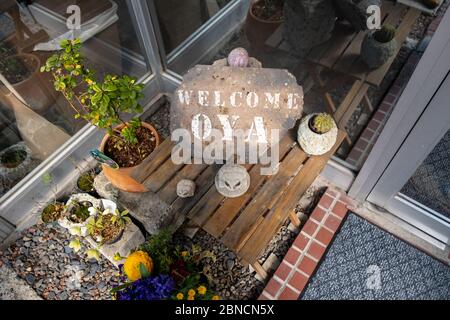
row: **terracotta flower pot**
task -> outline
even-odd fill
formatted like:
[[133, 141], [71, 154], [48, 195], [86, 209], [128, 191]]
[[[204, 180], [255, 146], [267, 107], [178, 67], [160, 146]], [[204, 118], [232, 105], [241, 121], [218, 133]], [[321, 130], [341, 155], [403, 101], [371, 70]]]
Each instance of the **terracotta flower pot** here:
[[41, 63], [39, 59], [36, 55], [30, 54], [21, 53], [10, 57], [10, 59], [19, 59], [19, 60], [31, 62], [29, 66], [28, 64], [30, 74], [27, 78], [17, 83], [10, 83], [13, 87], [25, 100], [27, 104], [31, 109], [39, 114], [45, 113], [48, 109], [54, 102], [53, 98], [45, 89], [39, 74], [39, 70]]
[[[133, 192], [138, 193], [143, 192], [147, 192], [148, 190], [145, 186], [137, 181], [131, 177], [131, 173], [139, 169], [140, 165], [132, 167], [124, 168], [120, 168], [116, 170], [108, 166], [103, 164], [102, 167], [104, 173], [107, 179], [117, 188], [124, 191], [129, 192]], [[156, 129], [145, 121], [140, 124], [151, 131], [156, 139], [155, 144], [155, 149], [160, 143], [160, 138], [158, 133]], [[103, 139], [100, 146], [99, 150], [103, 153], [106, 143], [111, 136], [107, 134]], [[122, 125], [116, 127], [120, 130], [124, 126]]]
[[277, 21], [272, 21], [264, 20], [254, 15], [253, 10], [254, 5], [260, 1], [255, 1], [251, 3], [247, 16], [245, 26], [245, 32], [250, 45], [253, 49], [263, 49], [267, 50], [269, 49], [265, 44], [266, 41], [275, 31], [283, 22], [283, 18]]

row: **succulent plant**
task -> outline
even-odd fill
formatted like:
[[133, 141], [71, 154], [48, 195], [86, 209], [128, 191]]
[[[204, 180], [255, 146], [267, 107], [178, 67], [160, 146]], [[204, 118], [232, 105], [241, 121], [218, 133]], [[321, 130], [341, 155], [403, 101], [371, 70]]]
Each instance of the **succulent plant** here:
[[430, 9], [434, 9], [439, 6], [439, 5], [441, 1], [442, 0], [422, 0], [422, 2], [426, 7]]
[[396, 31], [394, 27], [392, 25], [386, 24], [379, 30], [374, 33], [374, 39], [379, 42], [382, 43], [387, 43], [394, 39]]
[[323, 134], [329, 132], [333, 127], [335, 125], [334, 120], [332, 116], [326, 113], [320, 113], [312, 118], [312, 127], [316, 133], [321, 134]]

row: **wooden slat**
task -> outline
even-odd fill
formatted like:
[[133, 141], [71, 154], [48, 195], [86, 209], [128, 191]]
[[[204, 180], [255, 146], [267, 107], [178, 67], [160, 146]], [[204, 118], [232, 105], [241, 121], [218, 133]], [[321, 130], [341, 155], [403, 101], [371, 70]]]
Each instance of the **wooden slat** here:
[[190, 198], [182, 199], [184, 198], [177, 198], [172, 205], [173, 210], [179, 211], [182, 214], [186, 215], [192, 208], [210, 188], [214, 182], [214, 178], [218, 170], [220, 169], [221, 165], [210, 165], [207, 169], [202, 172], [195, 181], [197, 188], [194, 196]]
[[156, 193], [176, 174], [180, 169], [184, 167], [184, 164], [180, 164], [178, 165], [174, 164], [171, 158], [168, 158], [158, 169], [145, 180], [143, 184], [147, 187], [147, 189], [155, 193]]
[[280, 25], [270, 37], [266, 40], [265, 44], [270, 47], [274, 48], [278, 48], [282, 42], [283, 40], [283, 32], [284, 24]]
[[289, 214], [304, 193], [318, 176], [331, 157], [339, 147], [345, 137], [346, 133], [342, 131], [339, 131], [337, 142], [332, 150], [327, 154], [322, 156], [309, 158], [298, 174], [294, 178], [286, 192], [284, 193], [270, 213], [248, 239], [237, 254], [249, 263], [253, 263], [257, 261], [258, 257], [270, 241], [286, 220]]
[[[219, 206], [221, 202], [226, 198], [218, 192], [214, 183], [206, 194], [201, 198], [191, 210], [188, 214], [188, 218], [189, 218], [195, 223], [199, 226], [203, 226], [203, 225]], [[245, 165], [246, 170], [249, 171], [254, 165]]]
[[[251, 169], [249, 173], [251, 180], [250, 187], [246, 194], [241, 197], [235, 198], [226, 198], [220, 207], [219, 207], [205, 224], [202, 228], [212, 235], [217, 238], [222, 234], [231, 222], [232, 222], [243, 207], [254, 195], [254, 194], [267, 178], [267, 176], [262, 176], [260, 172], [261, 165], [256, 165]], [[286, 154], [294, 145], [296, 143], [289, 132], [281, 141], [279, 147], [280, 159], [283, 159]]]
[[349, 25], [339, 24], [336, 28], [332, 38], [329, 41], [330, 44], [328, 49], [322, 57], [318, 62], [321, 65], [330, 68], [337, 62], [345, 50], [350, 44], [357, 34], [354, 31]]
[[168, 204], [172, 204], [177, 198], [177, 192], [176, 194], [177, 185], [182, 179], [186, 179], [195, 181], [200, 174], [206, 169], [207, 165], [201, 164], [192, 164], [184, 166], [179, 172], [178, 170], [177, 174], [158, 192], [158, 196]]
[[263, 214], [268, 210], [270, 210], [288, 184], [290, 179], [298, 170], [301, 165], [308, 157], [298, 146], [295, 146], [280, 165], [280, 169], [277, 175], [271, 177], [258, 192], [251, 202], [247, 206], [232, 225], [225, 233], [221, 241], [228, 247], [233, 249], [239, 246], [239, 244], [261, 214]]
[[173, 145], [172, 141], [170, 139], [166, 139], [137, 167], [131, 175], [132, 178], [141, 183], [142, 183], [157, 169], [170, 157]]
[[368, 90], [369, 86], [368, 84], [363, 84], [355, 97], [352, 102], [347, 109], [338, 122], [338, 126], [340, 129], [344, 129], [352, 115], [365, 96]]
[[334, 114], [334, 118], [336, 122], [339, 122], [342, 117], [347, 110], [354, 99], [355, 97], [358, 93], [360, 89], [363, 84], [363, 82], [359, 80], [356, 80], [340, 105]]

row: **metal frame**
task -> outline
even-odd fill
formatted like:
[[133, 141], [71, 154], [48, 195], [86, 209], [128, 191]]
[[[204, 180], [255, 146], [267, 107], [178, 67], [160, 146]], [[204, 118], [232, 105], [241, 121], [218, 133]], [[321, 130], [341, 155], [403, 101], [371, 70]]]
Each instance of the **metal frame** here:
[[232, 35], [240, 28], [246, 17], [250, 4], [251, 0], [234, 0], [229, 3], [217, 14], [209, 19], [200, 29], [185, 40], [167, 56], [169, 69], [179, 73], [183, 73], [193, 66], [205, 57], [211, 54], [211, 52]]
[[368, 197], [368, 201], [380, 206], [384, 208], [446, 244], [450, 244], [450, 220], [438, 213], [422, 205], [405, 195], [399, 192], [421, 164], [450, 128], [450, 111], [448, 108], [448, 102], [450, 99], [450, 76], [447, 76], [445, 80], [428, 106], [389, 165], [371, 192]]

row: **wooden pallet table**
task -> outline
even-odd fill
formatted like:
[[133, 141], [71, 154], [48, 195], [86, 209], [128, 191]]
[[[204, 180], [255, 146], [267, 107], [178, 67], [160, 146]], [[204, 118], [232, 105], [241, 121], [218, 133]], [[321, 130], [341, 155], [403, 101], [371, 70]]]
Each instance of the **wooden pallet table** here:
[[[367, 92], [370, 86], [379, 87], [406, 38], [420, 14], [419, 10], [397, 3], [382, 1], [382, 18], [383, 24], [390, 24], [396, 27], [396, 39], [398, 47], [394, 55], [382, 66], [374, 70], [369, 69], [360, 58], [360, 52], [361, 44], [367, 31], [355, 32], [349, 25], [342, 22], [337, 23], [331, 39], [324, 43], [312, 49], [306, 56], [310, 76], [318, 88], [318, 92], [322, 95], [329, 110], [334, 116], [339, 128], [345, 130], [347, 124], [360, 102], [370, 111], [374, 110], [367, 96]], [[353, 79], [353, 84], [339, 105], [334, 102], [330, 92], [349, 78]], [[282, 37], [282, 26], [267, 40], [266, 44], [284, 51], [291, 52], [289, 45]], [[336, 76], [326, 82], [322, 79], [321, 72], [325, 69], [333, 71]], [[351, 144], [350, 137], [346, 140]]]
[[[215, 176], [221, 165], [175, 165], [170, 158], [173, 143], [167, 138], [152, 154], [144, 167], [132, 175], [137, 180], [141, 182], [150, 190], [157, 195], [177, 212], [178, 216], [188, 218], [191, 223], [203, 229], [217, 239], [237, 255], [243, 263], [252, 265], [261, 276], [265, 277], [265, 272], [258, 262], [258, 258], [289, 216], [296, 225], [300, 223], [294, 212], [295, 207], [301, 197], [320, 173], [346, 136], [345, 132], [340, 129], [337, 142], [333, 150], [322, 156], [309, 156], [301, 150], [292, 132], [285, 136], [280, 143], [280, 168], [278, 174], [271, 176], [260, 176], [260, 165], [245, 165], [251, 177], [251, 185], [246, 194], [237, 198], [226, 198], [217, 192], [214, 183]], [[185, 199], [177, 197], [176, 186], [181, 179], [189, 179], [195, 181], [197, 188], [194, 197]], [[183, 219], [177, 219], [177, 228]]]

